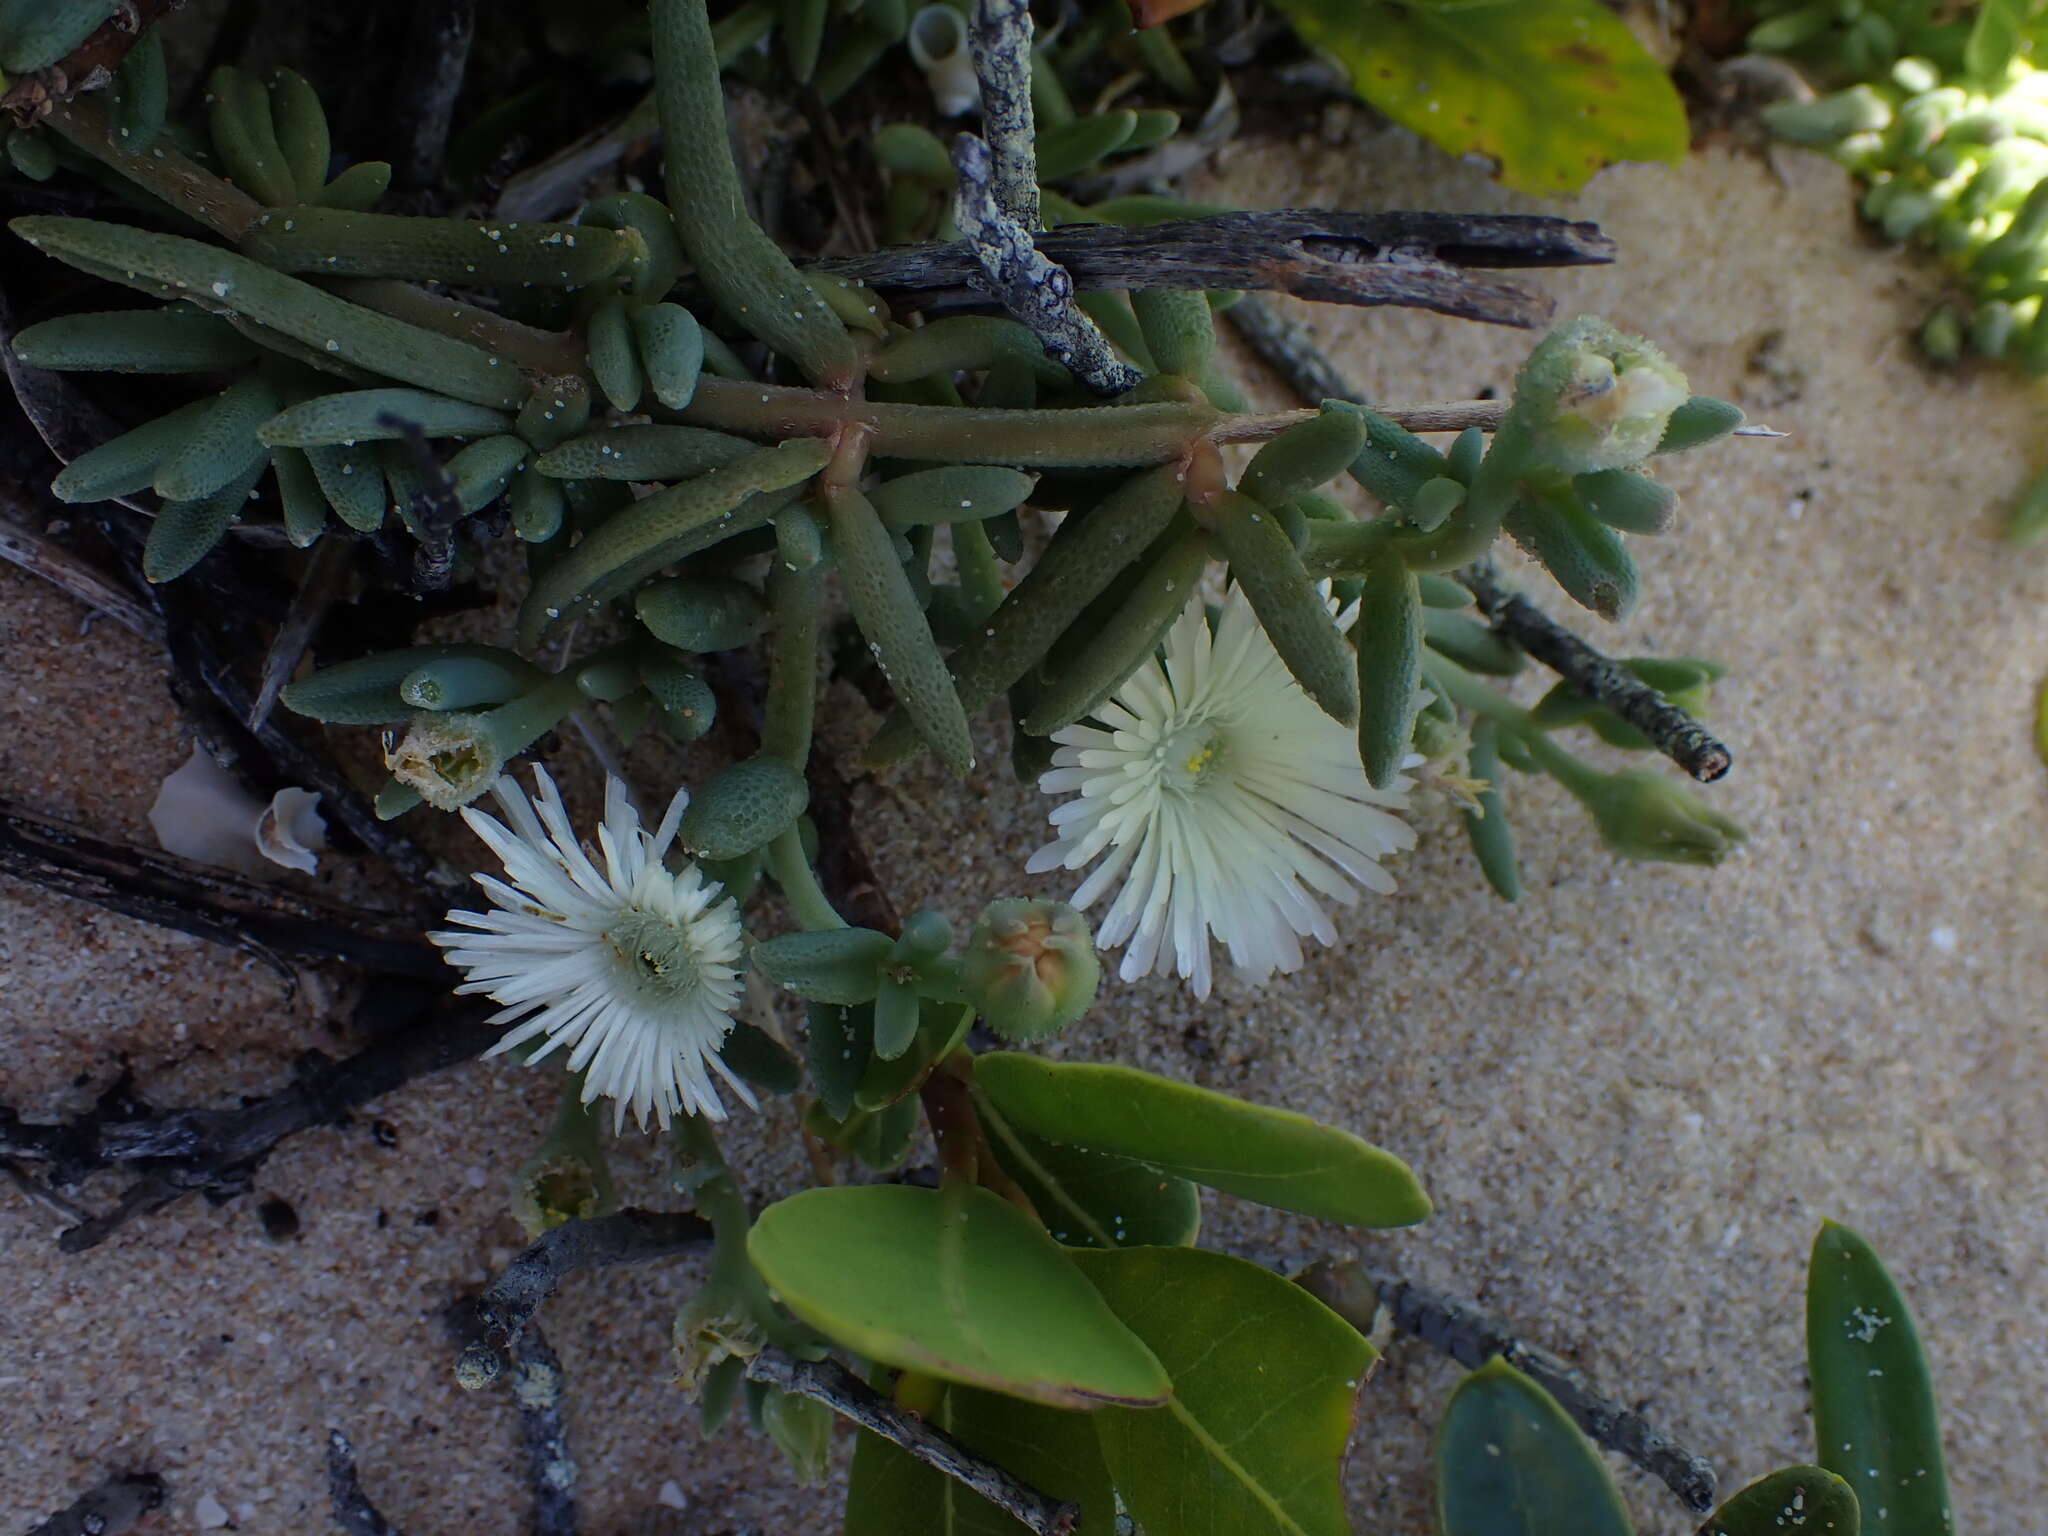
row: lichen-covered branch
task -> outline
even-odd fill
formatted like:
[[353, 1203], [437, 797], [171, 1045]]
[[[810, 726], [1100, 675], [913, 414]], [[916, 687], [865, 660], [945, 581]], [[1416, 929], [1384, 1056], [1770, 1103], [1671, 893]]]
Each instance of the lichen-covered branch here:
[[823, 1402], [841, 1416], [891, 1442], [910, 1455], [980, 1495], [1039, 1536], [1059, 1536], [1072, 1530], [1079, 1515], [1078, 1506], [1059, 1502], [1017, 1480], [1001, 1468], [973, 1454], [922, 1419], [901, 1409], [834, 1360], [803, 1361], [769, 1350], [755, 1356], [747, 1366], [748, 1377]]
[[567, 1420], [564, 1404], [565, 1384], [561, 1363], [536, 1322], [529, 1322], [520, 1342], [510, 1376], [534, 1500], [533, 1536], [578, 1536], [576, 1496], [578, 1469], [569, 1448]]
[[1033, 24], [1028, 0], [976, 0], [970, 17], [969, 46], [981, 98], [984, 131], [990, 156], [988, 183], [996, 208], [1030, 232], [1036, 232], [1042, 222], [1035, 154], [1035, 114], [1031, 92]]
[[1660, 751], [1700, 783], [1723, 778], [1732, 766], [1732, 751], [1687, 712], [1669, 701], [1620, 664], [1600, 652], [1503, 583], [1489, 562], [1481, 561], [1456, 573], [1495, 628], [1589, 699], [1608, 707], [1644, 734]]
[[1324, 1261], [1298, 1277], [1298, 1282], [1362, 1332], [1371, 1332], [1377, 1310], [1383, 1306], [1396, 1329], [1419, 1339], [1470, 1369], [1498, 1356], [1537, 1381], [1593, 1441], [1618, 1453], [1665, 1483], [1691, 1510], [1702, 1512], [1713, 1509], [1718, 1477], [1706, 1459], [1682, 1446], [1639, 1414], [1606, 1397], [1585, 1375], [1554, 1355], [1520, 1339], [1502, 1323], [1435, 1290], [1355, 1262]]
[[1138, 371], [1115, 357], [1100, 329], [1075, 305], [1073, 277], [1035, 247], [1031, 230], [999, 208], [993, 194], [991, 154], [987, 145], [972, 135], [962, 134], [953, 141], [953, 162], [959, 178], [954, 215], [972, 250], [980, 275], [969, 284], [985, 291], [1037, 336], [1049, 354], [1098, 395], [1113, 396], [1135, 387], [1143, 378]]
[[162, 1480], [154, 1474], [114, 1475], [62, 1510], [30, 1529], [26, 1536], [120, 1536], [162, 1503], [165, 1489]]
[[712, 1242], [712, 1225], [695, 1214], [627, 1208], [607, 1216], [569, 1221], [546, 1232], [516, 1258], [474, 1304], [483, 1337], [463, 1349], [457, 1367], [458, 1382], [473, 1391], [497, 1379], [538, 1309], [571, 1274], [583, 1269], [647, 1262], [688, 1253]]
[[329, 1430], [327, 1463], [330, 1506], [334, 1522], [348, 1536], [402, 1536], [402, 1532], [379, 1511], [362, 1488], [357, 1472], [353, 1448], [346, 1436], [339, 1430]]

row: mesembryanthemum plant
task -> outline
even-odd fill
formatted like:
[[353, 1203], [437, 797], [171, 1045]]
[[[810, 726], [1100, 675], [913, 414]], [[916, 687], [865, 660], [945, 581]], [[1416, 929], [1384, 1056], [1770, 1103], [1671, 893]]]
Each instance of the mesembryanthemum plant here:
[[[1652, 345], [1587, 318], [1537, 345], [1508, 404], [1440, 450], [1387, 414], [1350, 403], [1252, 414], [1218, 364], [1213, 295], [1182, 288], [1093, 296], [1088, 310], [1149, 378], [1110, 401], [1090, 397], [1019, 320], [985, 313], [926, 317], [847, 280], [800, 268], [746, 213], [704, 0], [654, 0], [648, 10], [666, 192], [611, 191], [562, 223], [377, 213], [388, 167], [335, 167], [319, 101], [296, 75], [216, 74], [197, 140], [150, 121], [138, 74], [108, 108], [82, 97], [35, 130], [180, 213], [179, 233], [59, 215], [16, 219], [13, 230], [52, 258], [159, 302], [31, 325], [13, 344], [33, 366], [202, 375], [214, 390], [73, 459], [54, 484], [69, 502], [155, 497], [144, 569], [158, 583], [187, 574], [251, 512], [274, 517], [291, 545], [410, 536], [422, 585], [507, 532], [526, 549], [526, 584], [506, 643], [400, 644], [317, 669], [282, 692], [302, 717], [386, 733], [379, 816], [459, 809], [506, 871], [478, 876], [492, 903], [431, 936], [510, 1024], [504, 1045], [563, 1049], [573, 1101], [529, 1171], [522, 1211], [537, 1225], [589, 1215], [610, 1197], [586, 1103], [675, 1132], [679, 1176], [718, 1234], [711, 1279], [678, 1321], [678, 1342], [714, 1425], [767, 1349], [814, 1359], [837, 1347], [890, 1370], [893, 1397], [1109, 1529], [1120, 1506], [1155, 1536], [1181, 1529], [1182, 1467], [1211, 1467], [1202, 1528], [1330, 1530], [1343, 1518], [1337, 1459], [1373, 1349], [1352, 1325], [1268, 1269], [1194, 1248], [1202, 1187], [1359, 1227], [1419, 1222], [1431, 1206], [1406, 1165], [1345, 1131], [1132, 1070], [975, 1049], [975, 1025], [1033, 1044], [1083, 1016], [1100, 980], [1084, 910], [1111, 895], [1102, 933], [1128, 981], [1168, 967], [1209, 995], [1212, 938], [1254, 983], [1302, 964], [1301, 939], [1338, 936], [1326, 905], [1392, 886], [1382, 862], [1415, 840], [1402, 814], [1418, 778], [1458, 790], [1485, 877], [1511, 899], [1519, 881], [1501, 800], [1502, 764], [1557, 777], [1625, 856], [1715, 863], [1742, 834], [1653, 771], [1602, 771], [1554, 739], [1579, 725], [1628, 750], [1652, 743], [1607, 706], [1565, 685], [1526, 709], [1482, 679], [1518, 671], [1523, 653], [1466, 611], [1504, 532], [1601, 617], [1625, 615], [1638, 587], [1627, 536], [1663, 532], [1676, 500], [1644, 466], [1734, 431], [1742, 413], [1698, 396]], [[807, 770], [834, 591], [894, 698], [865, 753], [877, 772], [926, 751], [955, 774], [975, 764], [974, 717], [1002, 700], [1058, 833], [1023, 874], [1091, 869], [1071, 900], [996, 902], [959, 943], [945, 914], [917, 912], [895, 932], [848, 924], [820, 876]], [[765, 647], [757, 740], [645, 830], [619, 780], [586, 838], [541, 768], [530, 799], [511, 765], [581, 709], [694, 742], [717, 722], [722, 653]], [[751, 1213], [710, 1137], [722, 1084], [741, 1100], [805, 1088], [802, 1124], [822, 1166], [837, 1153], [894, 1174], [928, 1125], [937, 1184], [822, 1185]], [[850, 1522], [861, 1530], [926, 1528], [940, 1485], [867, 1436], [855, 1462]], [[877, 157], [898, 173], [897, 223], [941, 222], [929, 145], [906, 129]], [[739, 1014], [747, 969], [806, 1004], [805, 1063]], [[1697, 705], [1717, 669], [1645, 658], [1629, 664], [1647, 687]], [[1148, 139], [1123, 120], [1058, 139], [1061, 172]], [[772, 1393], [761, 1416], [806, 1466], [818, 1426]], [[765, 873], [799, 930], [741, 908]], [[1090, 219], [1154, 219], [1157, 207], [1055, 202]], [[1326, 488], [1347, 476], [1383, 509], [1362, 519]], [[823, 7], [793, 10], [812, 66]], [[1058, 518], [1034, 555], [1023, 513]], [[1220, 448], [1261, 445], [1233, 480]]]

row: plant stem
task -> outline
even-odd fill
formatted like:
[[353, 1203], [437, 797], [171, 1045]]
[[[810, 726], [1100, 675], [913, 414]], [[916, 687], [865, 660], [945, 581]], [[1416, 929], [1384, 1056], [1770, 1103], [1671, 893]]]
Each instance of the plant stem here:
[[769, 844], [767, 856], [768, 871], [783, 893], [796, 919], [804, 929], [814, 932], [848, 927], [825, 894], [809, 861], [805, 856], [799, 829], [792, 825]]

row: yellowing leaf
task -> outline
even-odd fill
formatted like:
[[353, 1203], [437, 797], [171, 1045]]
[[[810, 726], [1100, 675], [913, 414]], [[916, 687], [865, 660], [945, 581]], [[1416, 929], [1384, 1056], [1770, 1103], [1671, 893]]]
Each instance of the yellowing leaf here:
[[1454, 154], [1478, 154], [1498, 163], [1500, 181], [1518, 190], [1553, 195], [1573, 192], [1605, 166], [1624, 160], [1677, 162], [1689, 146], [1685, 110], [1667, 75], [1620, 20], [1595, 0], [1517, 0], [1511, 4], [1444, 9], [1367, 0], [1279, 0], [1303, 39], [1337, 57], [1350, 73], [1356, 93], [1396, 121]]

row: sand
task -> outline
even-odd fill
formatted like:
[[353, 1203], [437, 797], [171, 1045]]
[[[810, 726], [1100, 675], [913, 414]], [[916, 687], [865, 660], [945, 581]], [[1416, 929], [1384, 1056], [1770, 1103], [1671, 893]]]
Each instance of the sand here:
[[[1205, 1005], [1171, 984], [1113, 985], [1065, 1053], [1133, 1063], [1350, 1126], [1411, 1162], [1439, 1207], [1416, 1232], [1357, 1235], [1213, 1201], [1206, 1241], [1280, 1263], [1351, 1250], [1482, 1303], [1716, 1460], [1726, 1488], [1811, 1453], [1799, 1303], [1806, 1248], [1824, 1216], [1851, 1222], [1876, 1243], [1908, 1290], [1936, 1369], [1960, 1532], [2022, 1531], [2048, 1492], [2048, 1465], [2032, 1453], [2048, 1358], [2028, 1300], [2044, 1245], [2044, 774], [2028, 743], [2032, 696], [2048, 666], [2048, 555], [2016, 555], [1994, 540], [2002, 503], [2033, 468], [2039, 395], [2004, 372], [1923, 370], [1906, 339], [1937, 279], [1856, 228], [1845, 178], [1822, 161], [1705, 151], [1682, 167], [1613, 170], [1562, 211], [1600, 221], [1624, 252], [1614, 268], [1539, 277], [1567, 312], [1591, 309], [1660, 340], [1694, 381], [1794, 435], [1665, 461], [1685, 502], [1676, 533], [1640, 543], [1642, 609], [1616, 634], [1532, 577], [1540, 601], [1610, 647], [1708, 655], [1731, 667], [1712, 710], [1738, 765], [1709, 795], [1753, 834], [1744, 853], [1716, 872], [1618, 864], [1554, 785], [1519, 780], [1512, 805], [1527, 892], [1512, 908], [1486, 894], [1447, 805], [1425, 799], [1399, 894], [1358, 907], [1301, 974], [1258, 988], [1226, 975]], [[415, 1536], [518, 1532], [526, 1519], [510, 1402], [457, 1389], [436, 1312], [517, 1250], [502, 1189], [541, 1129], [553, 1089], [540, 1075], [494, 1062], [406, 1089], [348, 1127], [298, 1137], [260, 1171], [256, 1190], [296, 1208], [300, 1236], [266, 1240], [254, 1200], [177, 1206], [77, 1259], [56, 1253], [56, 1219], [0, 1188], [0, 1526], [32, 1524], [112, 1468], [157, 1469], [172, 1491], [155, 1530], [321, 1531], [324, 1427], [346, 1428], [385, 1512]], [[75, 1111], [125, 1065], [153, 1103], [209, 1103], [277, 1084], [304, 1048], [342, 1049], [312, 985], [295, 1002], [244, 956], [0, 884], [0, 1100], [38, 1117]], [[764, 1440], [732, 1430], [706, 1445], [667, 1374], [666, 1328], [698, 1272], [686, 1265], [581, 1278], [544, 1315], [565, 1366], [589, 1532], [829, 1530], [837, 1489], [796, 1491]], [[186, 748], [141, 642], [0, 568], [0, 783], [30, 805], [141, 839], [149, 797]], [[956, 784], [914, 769], [861, 792], [865, 830], [905, 909], [932, 900], [966, 920], [990, 894], [1058, 888], [1020, 875], [1049, 803], [996, 767]], [[1230, 150], [1208, 194], [1263, 205], [1530, 207], [1394, 132], [1335, 128], [1327, 138]], [[1326, 311], [1313, 318], [1327, 347], [1376, 398], [1411, 403], [1504, 389], [1528, 338], [1419, 315]], [[1426, 1440], [1458, 1373], [1414, 1344], [1397, 1342], [1365, 1394], [1347, 1476], [1359, 1529], [1416, 1535], [1430, 1528]], [[739, 1130], [757, 1199], [800, 1186], [786, 1104]], [[1657, 1484], [1618, 1472], [1641, 1530], [1676, 1535], [1694, 1524]], [[671, 1202], [645, 1154], [621, 1159], [629, 1199]], [[110, 681], [135, 697], [110, 714]]]

